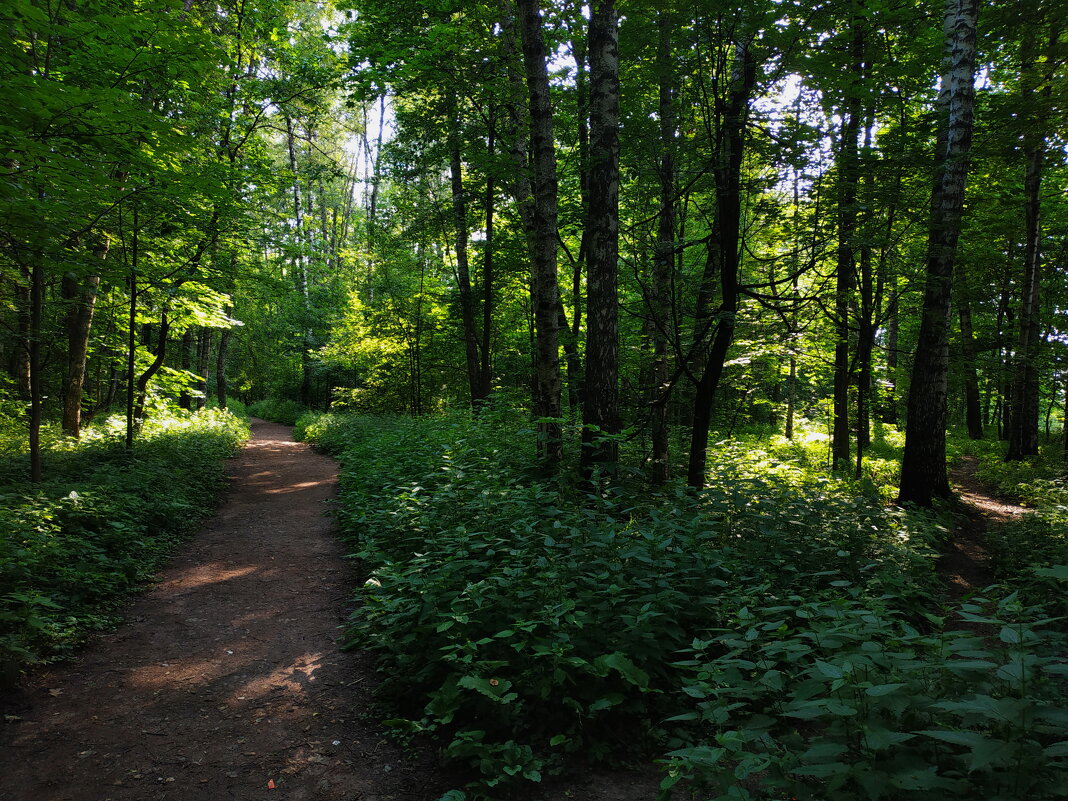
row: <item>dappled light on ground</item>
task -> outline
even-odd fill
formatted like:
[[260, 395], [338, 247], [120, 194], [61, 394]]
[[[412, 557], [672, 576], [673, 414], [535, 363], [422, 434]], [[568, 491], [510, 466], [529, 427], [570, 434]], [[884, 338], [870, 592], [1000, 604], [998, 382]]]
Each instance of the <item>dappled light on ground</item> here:
[[191, 589], [247, 576], [259, 570], [259, 566], [247, 566], [239, 568], [227, 568], [221, 563], [215, 563], [197, 566], [160, 585], [163, 589], [175, 590]]
[[[339, 653], [337, 639], [354, 579], [324, 513], [335, 483], [335, 464], [302, 444], [286, 441], [287, 428], [256, 422], [253, 443], [232, 462], [233, 483], [228, 501], [176, 558], [154, 589], [130, 608], [125, 625], [96, 642], [76, 664], [42, 674], [0, 731], [0, 801], [208, 801], [221, 798], [260, 801], [271, 780], [292, 801], [350, 801], [354, 798], [405, 798], [432, 801], [447, 787], [412, 795], [407, 789], [427, 784], [428, 769], [403, 756], [358, 715], [368, 705], [369, 669], [360, 655]], [[414, 783], [404, 771], [421, 771]]]

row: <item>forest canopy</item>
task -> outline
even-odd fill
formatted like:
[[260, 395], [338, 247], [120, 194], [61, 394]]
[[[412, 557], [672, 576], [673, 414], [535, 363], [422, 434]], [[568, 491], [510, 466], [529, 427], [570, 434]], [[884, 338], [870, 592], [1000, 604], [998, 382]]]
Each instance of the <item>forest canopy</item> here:
[[3, 72], [9, 111], [0, 125], [0, 341], [3, 414], [26, 421], [30, 452], [39, 451], [41, 426], [55, 420], [70, 437], [100, 414], [126, 410], [129, 438], [160, 403], [199, 409], [208, 397], [289, 400], [311, 408], [416, 414], [499, 403], [529, 408], [539, 431], [530, 441], [549, 472], [569, 452], [590, 472], [614, 468], [622, 442], [656, 482], [677, 474], [703, 485], [709, 434], [762, 426], [788, 437], [826, 437], [829, 466], [861, 479], [874, 436], [908, 426], [900, 498], [924, 503], [945, 494], [945, 429], [960, 424], [972, 438], [1003, 438], [1010, 460], [1036, 454], [1040, 437], [1064, 429], [1065, 370], [1065, 34], [1054, 2], [990, 5], [954, 0], [939, 13], [926, 4], [855, 0], [812, 5], [774, 0], [753, 3], [417, 4], [373, 0], [48, 4], [18, 0], [4, 10]]

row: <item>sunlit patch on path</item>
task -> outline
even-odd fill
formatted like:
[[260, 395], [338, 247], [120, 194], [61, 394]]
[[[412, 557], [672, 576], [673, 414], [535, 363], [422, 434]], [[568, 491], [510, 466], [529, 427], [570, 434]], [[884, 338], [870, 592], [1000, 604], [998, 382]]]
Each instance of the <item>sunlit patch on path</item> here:
[[11, 713], [0, 731], [0, 801], [104, 801], [262, 799], [271, 781], [279, 798], [333, 801], [437, 798], [441, 793], [427, 760], [399, 752], [364, 717], [373, 680], [364, 656], [340, 653], [336, 642], [355, 580], [325, 513], [337, 479], [333, 461], [290, 439], [288, 428], [258, 421], [250, 444], [231, 462], [232, 487], [225, 503], [161, 576], [155, 588], [130, 607], [125, 625], [94, 642], [77, 663], [42, 673], [6, 705]]
[[966, 457], [959, 466], [952, 470], [950, 476], [953, 487], [964, 507], [964, 518], [954, 534], [939, 564], [939, 568], [954, 598], [958, 599], [978, 591], [994, 581], [989, 562], [990, 558], [984, 544], [985, 535], [989, 525], [1003, 523], [1026, 513], [1026, 508], [993, 496], [975, 476], [977, 461], [972, 457]]

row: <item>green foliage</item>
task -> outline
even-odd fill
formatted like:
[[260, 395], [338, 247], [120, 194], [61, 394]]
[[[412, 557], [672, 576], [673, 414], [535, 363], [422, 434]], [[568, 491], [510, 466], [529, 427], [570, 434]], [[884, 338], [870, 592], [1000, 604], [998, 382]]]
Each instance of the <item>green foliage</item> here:
[[297, 401], [277, 399], [265, 399], [251, 404], [246, 408], [249, 415], [285, 425], [295, 425], [298, 419], [309, 411]]
[[1065, 593], [1065, 573], [1059, 568], [1068, 564], [1068, 472], [1059, 442], [1044, 448], [1040, 454], [1025, 460], [1008, 462], [1004, 460], [1005, 444], [1001, 442], [960, 440], [952, 443], [956, 456], [976, 459], [975, 477], [1008, 500], [1020, 502], [1029, 508], [1027, 513], [989, 528], [984, 540], [998, 581], [1018, 592], [1026, 603], [1043, 607], [1050, 615], [1068, 615], [1068, 597]]
[[[210, 510], [223, 483], [222, 461], [247, 437], [247, 425], [230, 414], [214, 410], [148, 420], [133, 452], [126, 452], [118, 438], [106, 435], [106, 428], [88, 433], [80, 444], [67, 439], [65, 450], [51, 449], [46, 455], [48, 481], [31, 489], [22, 481], [22, 470], [5, 471], [0, 481], [0, 589], [0, 668], [9, 677], [22, 665], [51, 660], [81, 642], [89, 632], [109, 626], [121, 597], [145, 583], [182, 537]], [[113, 423], [121, 431], [121, 419]]]
[[740, 607], [763, 608], [795, 601], [874, 603], [889, 597], [901, 615], [922, 619], [920, 606], [932, 583], [933, 543], [943, 534], [932, 519], [889, 511], [795, 465], [752, 459], [752, 450], [724, 443], [716, 447], [709, 489], [696, 495], [675, 484], [655, 494], [621, 487], [594, 494], [539, 479], [530, 470], [531, 455], [510, 445], [518, 436], [503, 414], [490, 413], [475, 421], [458, 417], [412, 420], [327, 415], [306, 422], [304, 436], [339, 456], [342, 463], [339, 516], [345, 535], [368, 572], [350, 628], [349, 645], [377, 651], [383, 675], [382, 696], [394, 715], [391, 725], [404, 732], [434, 732], [445, 740], [445, 753], [482, 775], [472, 788], [479, 794], [523, 776], [530, 780], [561, 767], [570, 753], [601, 763], [632, 759], [677, 736], [678, 723], [659, 723], [693, 709], [691, 668], [678, 663], [678, 653], [738, 618]]
[[793, 798], [826, 801], [855, 801], [859, 799], [1054, 798], [1065, 792], [1064, 725], [1068, 720], [1063, 694], [1063, 635], [1045, 629], [1052, 622], [1010, 596], [996, 605], [975, 601], [961, 606], [960, 617], [1001, 632], [995, 640], [966, 631], [942, 631], [943, 620], [931, 616], [924, 627], [913, 626], [881, 601], [862, 600], [854, 597], [810, 602], [794, 594], [778, 604], [741, 608], [729, 625], [695, 639], [676, 666], [688, 673], [682, 690], [696, 700], [695, 709], [674, 718], [683, 726], [695, 726], [704, 736], [693, 746], [689, 728], [675, 735], [681, 746], [667, 754], [665, 792], [683, 779], [705, 799]]
[[955, 444], [955, 455], [972, 457], [977, 460], [975, 476], [984, 484], [993, 488], [1005, 498], [1016, 500], [1026, 506], [1038, 506], [1044, 504], [1068, 501], [1068, 468], [1061, 443], [1051, 443], [1042, 448], [1039, 455], [1016, 461], [1004, 461], [1006, 447], [1005, 442], [961, 440]]

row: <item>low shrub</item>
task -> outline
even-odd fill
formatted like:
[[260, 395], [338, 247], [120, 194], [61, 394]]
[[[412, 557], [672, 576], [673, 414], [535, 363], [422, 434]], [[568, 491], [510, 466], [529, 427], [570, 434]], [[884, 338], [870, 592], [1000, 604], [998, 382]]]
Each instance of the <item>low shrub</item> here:
[[[377, 652], [384, 679], [381, 691], [393, 727], [404, 733], [431, 732], [443, 741], [445, 754], [480, 775], [467, 789], [476, 797], [489, 797], [514, 780], [535, 780], [577, 758], [611, 763], [665, 751], [668, 779], [706, 785], [724, 798], [773, 797], [785, 786], [795, 798], [838, 798], [867, 789], [854, 770], [843, 781], [828, 756], [850, 763], [878, 750], [871, 768], [894, 776], [879, 798], [910, 798], [929, 779], [934, 790], [999, 787], [1016, 779], [988, 777], [970, 775], [967, 740], [1019, 738], [1024, 774], [1047, 777], [1058, 768], [1058, 747], [1041, 726], [998, 735], [977, 718], [932, 705], [1011, 697], [1012, 657], [986, 648], [965, 633], [944, 633], [933, 563], [945, 531], [937, 517], [890, 508], [800, 464], [727, 441], [712, 448], [708, 489], [698, 494], [673, 484], [656, 492], [638, 483], [585, 491], [563, 479], [540, 479], [533, 466], [532, 437], [496, 420], [471, 421], [463, 417], [411, 420], [327, 415], [308, 422], [306, 436], [342, 460], [339, 516], [343, 532], [368, 573], [350, 624], [348, 645]], [[1059, 662], [1038, 654], [1050, 641], [1031, 609], [1014, 611], [1018, 632], [1020, 676], [1055, 676]], [[839, 696], [848, 692], [875, 699], [889, 707], [853, 723]], [[897, 751], [896, 734], [884, 746], [864, 745], [865, 725], [873, 742], [885, 733], [944, 732]], [[724, 768], [731, 774], [778, 776], [768, 787], [723, 784]], [[1055, 708], [1046, 679], [1027, 684], [1042, 710]], [[919, 683], [936, 674], [946, 680], [927, 686], [932, 706], [920, 716]], [[766, 722], [778, 705], [810, 702], [805, 712]], [[825, 744], [828, 760], [809, 753], [808, 739]], [[961, 659], [986, 662], [989, 669], [965, 668]], [[984, 617], [976, 604], [963, 614]], [[753, 655], [766, 646], [765, 665]]]
[[998, 633], [985, 639], [969, 631], [943, 631], [942, 620], [932, 618], [926, 632], [883, 603], [849, 598], [809, 601], [793, 594], [775, 604], [740, 608], [727, 626], [712, 629], [681, 651], [677, 666], [686, 676], [681, 690], [693, 699], [694, 708], [671, 719], [680, 727], [664, 763], [668, 775], [662, 784], [664, 794], [680, 782], [703, 799], [791, 798], [800, 801], [848, 801], [890, 799], [1046, 799], [1063, 796], [1066, 790], [1068, 743], [1063, 737], [1068, 720], [1063, 681], [1068, 669], [1061, 656], [1066, 641], [1037, 610], [1024, 608], [1014, 595], [995, 603], [977, 600], [960, 607], [959, 616]]
[[295, 425], [299, 417], [309, 410], [297, 401], [277, 399], [266, 399], [247, 405], [247, 414], [284, 425]]

